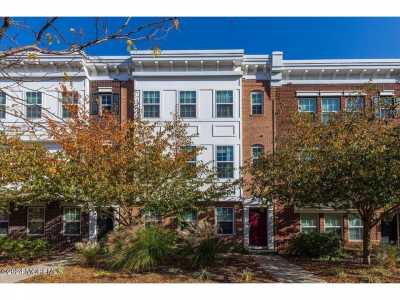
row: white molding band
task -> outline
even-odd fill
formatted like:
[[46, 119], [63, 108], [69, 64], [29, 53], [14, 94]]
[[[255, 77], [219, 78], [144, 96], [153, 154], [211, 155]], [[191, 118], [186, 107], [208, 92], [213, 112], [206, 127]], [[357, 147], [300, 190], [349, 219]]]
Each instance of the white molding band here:
[[395, 92], [394, 90], [385, 90], [380, 92], [380, 96], [394, 96]]

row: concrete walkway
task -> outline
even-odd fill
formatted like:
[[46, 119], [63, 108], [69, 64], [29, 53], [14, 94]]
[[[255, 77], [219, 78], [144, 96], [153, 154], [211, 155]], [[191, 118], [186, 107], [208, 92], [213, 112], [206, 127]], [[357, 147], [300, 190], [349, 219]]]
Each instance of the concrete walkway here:
[[0, 267], [0, 283], [14, 283], [39, 275], [48, 275], [55, 274], [60, 271], [60, 267], [70, 264], [74, 261], [74, 258], [71, 256], [66, 255], [66, 256], [60, 258], [56, 258], [48, 262], [43, 263], [25, 267], [11, 267], [13, 266], [5, 267]]
[[300, 267], [289, 262], [281, 256], [274, 254], [270, 254], [266, 255], [252, 255], [259, 264], [276, 279], [279, 283], [324, 283], [325, 281], [316, 276]]

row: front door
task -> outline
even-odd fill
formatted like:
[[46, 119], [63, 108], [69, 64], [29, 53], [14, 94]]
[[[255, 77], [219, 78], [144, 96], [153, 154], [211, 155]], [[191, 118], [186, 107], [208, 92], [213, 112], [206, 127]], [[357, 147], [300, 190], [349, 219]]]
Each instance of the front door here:
[[267, 247], [267, 210], [264, 208], [249, 208], [249, 247]]

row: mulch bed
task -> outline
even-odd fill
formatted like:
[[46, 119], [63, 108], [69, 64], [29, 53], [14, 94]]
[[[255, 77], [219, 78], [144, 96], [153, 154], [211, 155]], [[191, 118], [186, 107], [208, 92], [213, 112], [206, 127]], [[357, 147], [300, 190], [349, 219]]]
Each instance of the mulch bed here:
[[390, 270], [388, 268], [376, 265], [367, 266], [350, 260], [340, 261], [325, 261], [297, 258], [288, 256], [287, 259], [291, 262], [298, 265], [330, 283], [400, 283], [400, 268], [399, 264], [396, 269]]
[[215, 266], [209, 268], [205, 271], [203, 270], [191, 271], [178, 268], [163, 268], [153, 272], [137, 274], [130, 274], [119, 272], [112, 272], [96, 268], [88, 267], [77, 265], [67, 266], [61, 269], [59, 273], [54, 275], [42, 275], [31, 278], [24, 281], [26, 283], [238, 283], [243, 282], [247, 283], [254, 282], [261, 282], [263, 283], [276, 282], [273, 277], [256, 263], [252, 257], [246, 255], [236, 254], [225, 254], [219, 259]]

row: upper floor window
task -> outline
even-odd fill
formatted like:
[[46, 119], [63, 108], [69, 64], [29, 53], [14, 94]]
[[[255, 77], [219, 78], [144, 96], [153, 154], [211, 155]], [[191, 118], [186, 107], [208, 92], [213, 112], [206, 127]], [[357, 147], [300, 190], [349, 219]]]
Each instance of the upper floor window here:
[[9, 219], [8, 214], [0, 212], [0, 235], [7, 235], [8, 233]]
[[251, 99], [252, 115], [262, 115], [264, 110], [264, 93], [262, 92], [252, 92], [251, 95]]
[[62, 92], [62, 116], [64, 119], [72, 117], [71, 116], [72, 109], [78, 105], [79, 95], [78, 93], [74, 92]]
[[340, 112], [340, 98], [338, 97], [325, 97], [323, 98], [322, 99], [322, 103], [321, 108], [322, 112], [321, 117], [323, 124], [327, 124], [331, 121], [334, 120], [335, 116], [336, 113]]
[[101, 113], [105, 111], [110, 112], [114, 112], [115, 114], [119, 114], [120, 110], [120, 103], [119, 94], [108, 92], [110, 93], [98, 93], [94, 94], [90, 103], [90, 114], [93, 115], [98, 115], [100, 110]]
[[27, 225], [28, 235], [44, 235], [45, 219], [45, 208], [43, 207], [28, 207], [27, 214]]
[[298, 111], [301, 112], [314, 113], [314, 115], [317, 111], [317, 107], [316, 105], [317, 99], [313, 97], [305, 97], [303, 98], [298, 98]]
[[189, 224], [194, 225], [197, 223], [197, 211], [193, 209], [192, 210], [186, 211], [183, 216], [185, 223]]
[[26, 92], [26, 114], [27, 118], [32, 119], [37, 119], [41, 118], [42, 114], [42, 93], [40, 92]]
[[318, 230], [318, 215], [316, 214], [301, 214], [300, 217], [300, 231], [303, 233], [317, 232]]
[[197, 163], [196, 146], [189, 145], [182, 148], [182, 150], [188, 154], [188, 156], [187, 163], [191, 166], [195, 167]]
[[361, 96], [353, 96], [346, 98], [345, 104], [346, 106], [346, 111], [349, 112], [362, 112], [364, 109], [364, 98]]
[[234, 152], [233, 146], [217, 146], [216, 153], [217, 174], [218, 178], [233, 178], [234, 176]]
[[216, 91], [216, 117], [219, 118], [232, 118], [233, 116], [233, 91]]
[[6, 93], [2, 92], [0, 92], [0, 119], [5, 119], [6, 117]]
[[397, 105], [396, 100], [393, 96], [380, 96], [382, 97], [377, 97], [374, 99], [375, 111], [377, 117], [383, 119], [391, 119], [395, 117], [396, 115], [396, 108], [397, 110], [396, 103]]
[[143, 117], [148, 118], [159, 118], [160, 116], [160, 92], [158, 91], [144, 91], [143, 94]]
[[255, 144], [251, 146], [252, 154], [252, 162], [254, 166], [260, 158], [264, 155], [264, 146], [260, 144]]
[[180, 105], [180, 117], [185, 118], [196, 118], [196, 92], [194, 91], [180, 91], [180, 95], [179, 99]]

